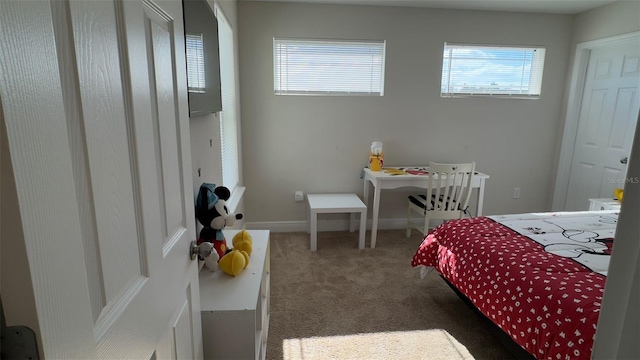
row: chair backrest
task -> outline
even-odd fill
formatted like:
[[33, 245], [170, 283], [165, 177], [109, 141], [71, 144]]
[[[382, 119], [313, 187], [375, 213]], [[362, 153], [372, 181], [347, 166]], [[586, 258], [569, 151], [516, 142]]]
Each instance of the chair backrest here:
[[471, 184], [474, 176], [475, 168], [475, 162], [459, 164], [451, 164], [435, 163], [431, 162], [429, 165], [429, 185], [427, 188], [427, 211], [452, 212], [458, 212], [466, 210], [471, 196]]

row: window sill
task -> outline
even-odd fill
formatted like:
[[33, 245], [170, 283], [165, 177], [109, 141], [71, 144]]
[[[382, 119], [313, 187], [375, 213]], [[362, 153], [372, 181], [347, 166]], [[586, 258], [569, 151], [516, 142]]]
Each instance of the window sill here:
[[508, 99], [524, 99], [535, 100], [540, 99], [540, 95], [511, 95], [489, 94], [462, 94], [464, 93], [447, 94], [441, 93], [441, 98], [485, 98]]
[[236, 211], [238, 207], [244, 196], [244, 195], [246, 188], [247, 187], [239, 186], [234, 189], [234, 190], [229, 199], [226, 203], [228, 210], [231, 213], [236, 213]]

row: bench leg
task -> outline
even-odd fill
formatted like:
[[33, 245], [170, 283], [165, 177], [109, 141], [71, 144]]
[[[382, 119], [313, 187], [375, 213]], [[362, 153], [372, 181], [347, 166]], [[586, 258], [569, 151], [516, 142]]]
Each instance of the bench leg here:
[[310, 245], [311, 251], [317, 251], [317, 213], [314, 211], [310, 211]]
[[351, 212], [353, 213], [350, 213], [350, 232], [354, 232], [355, 230], [356, 213], [355, 212]]
[[311, 227], [310, 221], [311, 217], [311, 211], [310, 207], [307, 207], [307, 211], [306, 216], [307, 214], [307, 220], [306, 229], [308, 234], [310, 234], [311, 230], [310, 231]]
[[366, 226], [367, 220], [366, 209], [365, 209], [361, 212], [360, 216], [360, 220], [359, 239], [359, 249], [364, 249], [365, 247], [365, 242]]

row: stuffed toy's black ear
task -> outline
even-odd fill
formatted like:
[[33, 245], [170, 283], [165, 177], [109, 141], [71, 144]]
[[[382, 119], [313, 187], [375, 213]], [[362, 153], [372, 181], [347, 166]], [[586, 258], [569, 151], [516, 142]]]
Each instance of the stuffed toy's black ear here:
[[221, 199], [226, 201], [229, 200], [230, 196], [230, 191], [227, 187], [221, 186], [219, 186], [215, 188], [214, 193], [216, 195]]

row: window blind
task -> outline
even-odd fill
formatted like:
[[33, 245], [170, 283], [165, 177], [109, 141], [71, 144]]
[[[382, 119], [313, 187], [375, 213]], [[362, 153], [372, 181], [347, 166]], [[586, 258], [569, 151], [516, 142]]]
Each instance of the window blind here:
[[204, 65], [203, 38], [202, 34], [186, 34], [186, 49], [187, 71], [188, 90], [191, 92], [204, 92], [206, 88]]
[[278, 95], [365, 95], [382, 96], [384, 87], [385, 41], [353, 41], [292, 39], [274, 38], [274, 92]]
[[538, 98], [540, 96], [545, 54], [545, 49], [540, 47], [518, 47], [444, 44], [441, 90], [441, 96], [445, 97], [458, 96], [475, 96]]
[[234, 50], [234, 35], [230, 24], [220, 9], [216, 5], [216, 16], [218, 20], [220, 65], [221, 96], [222, 104], [222, 110], [220, 114], [220, 125], [223, 185], [227, 187], [232, 192], [239, 184], [239, 163], [237, 113], [236, 92]]

